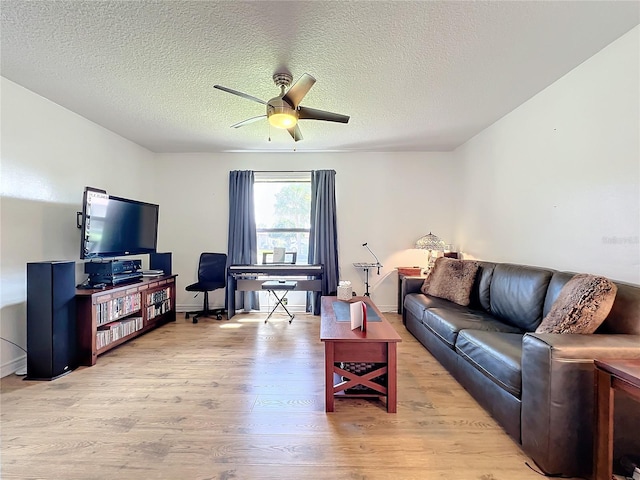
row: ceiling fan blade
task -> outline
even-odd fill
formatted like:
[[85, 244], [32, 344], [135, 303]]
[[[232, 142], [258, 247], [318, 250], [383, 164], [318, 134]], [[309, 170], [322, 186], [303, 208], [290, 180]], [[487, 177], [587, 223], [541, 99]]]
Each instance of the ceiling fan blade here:
[[295, 127], [294, 127], [287, 129], [290, 134], [294, 140], [296, 142], [303, 139], [299, 126], [296, 123]]
[[310, 75], [305, 72], [296, 82], [286, 93], [282, 98], [294, 108], [296, 108], [313, 85], [316, 81], [316, 79]]
[[348, 123], [350, 117], [346, 115], [339, 114], [320, 110], [301, 106], [298, 109], [298, 115], [299, 119], [304, 119], [319, 120], [335, 122], [342, 123]]
[[237, 123], [233, 125], [231, 125], [231, 128], [238, 128], [248, 124], [253, 123], [259, 120], [263, 119], [267, 117], [267, 115], [261, 115], [259, 116], [253, 117]]
[[267, 105], [267, 102], [250, 95], [219, 85], [214, 85], [214, 88], [239, 96], [243, 98], [257, 102], [261, 104]]

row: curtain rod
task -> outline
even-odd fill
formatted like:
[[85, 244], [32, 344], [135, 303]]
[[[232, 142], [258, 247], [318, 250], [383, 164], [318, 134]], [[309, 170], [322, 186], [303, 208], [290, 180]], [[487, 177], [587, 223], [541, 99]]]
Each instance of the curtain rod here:
[[254, 170], [254, 173], [311, 173], [314, 171], [310, 170], [268, 170], [266, 171]]

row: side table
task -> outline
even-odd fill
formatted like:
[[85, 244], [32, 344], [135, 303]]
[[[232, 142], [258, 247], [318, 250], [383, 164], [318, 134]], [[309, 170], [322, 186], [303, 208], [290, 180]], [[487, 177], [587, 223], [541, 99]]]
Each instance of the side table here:
[[614, 390], [622, 391], [640, 401], [640, 360], [610, 359], [612, 360], [594, 360], [596, 392], [595, 405], [596, 413], [594, 433], [594, 480], [611, 480], [613, 472], [613, 431], [614, 409]]

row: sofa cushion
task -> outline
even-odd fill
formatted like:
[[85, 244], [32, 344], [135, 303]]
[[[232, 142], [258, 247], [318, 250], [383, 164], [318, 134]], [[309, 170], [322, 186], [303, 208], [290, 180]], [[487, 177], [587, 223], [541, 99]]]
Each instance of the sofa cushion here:
[[533, 332], [541, 322], [544, 302], [547, 290], [553, 271], [536, 267], [508, 264], [497, 264], [493, 272], [490, 289], [490, 295], [491, 313], [503, 320], [526, 331]]
[[503, 332], [522, 333], [522, 330], [499, 321], [487, 313], [463, 307], [455, 308], [448, 307], [446, 308], [431, 308], [425, 311], [423, 319], [423, 324], [449, 346], [453, 350], [459, 332], [464, 329], [470, 329], [494, 332]]
[[568, 281], [561, 290], [550, 311], [537, 328], [535, 333], [564, 333], [587, 334], [594, 333], [610, 312], [616, 295], [617, 289], [616, 285], [605, 277], [585, 274], [578, 274]]
[[478, 261], [479, 266], [474, 286], [471, 291], [470, 300], [470, 304], [473, 308], [482, 309], [485, 311], [490, 311], [490, 286], [494, 268], [496, 264], [490, 262]]
[[405, 296], [403, 307], [406, 311], [411, 313], [417, 319], [422, 320], [425, 310], [429, 308], [440, 307], [449, 307], [454, 308], [458, 306], [446, 300], [435, 297], [428, 296], [421, 293], [413, 293]]
[[574, 277], [577, 273], [565, 272], [554, 272], [550, 281], [547, 291], [543, 308], [543, 318], [546, 317], [565, 284]]
[[611, 311], [597, 332], [598, 333], [633, 334], [640, 335], [640, 315], [637, 314], [640, 312], [640, 288], [636, 285], [628, 284], [620, 282], [616, 282], [617, 292]]
[[458, 353], [491, 380], [516, 397], [521, 398], [522, 377], [521, 373], [522, 341], [523, 334], [479, 331], [475, 330], [462, 330], [458, 336], [455, 348]]
[[436, 260], [434, 267], [425, 280], [422, 290], [423, 293], [448, 300], [460, 305], [465, 306], [469, 305], [471, 291], [474, 284], [479, 266], [477, 262], [468, 260], [458, 260], [445, 257], [441, 257]]

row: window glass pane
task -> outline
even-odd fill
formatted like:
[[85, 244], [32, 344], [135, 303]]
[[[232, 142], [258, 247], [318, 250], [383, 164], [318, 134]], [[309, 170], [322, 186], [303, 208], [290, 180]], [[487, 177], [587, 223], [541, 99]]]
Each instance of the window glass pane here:
[[279, 183], [269, 183], [255, 182], [254, 187], [254, 197], [257, 228], [303, 228], [308, 230], [310, 226], [310, 183], [295, 182]]
[[[257, 230], [258, 262], [262, 262], [264, 252], [272, 252], [274, 248], [284, 248], [286, 252], [297, 252], [296, 264], [308, 264], [308, 250], [310, 223], [310, 182], [298, 181], [272, 181], [258, 181], [254, 182], [254, 193]], [[290, 256], [286, 255], [284, 260], [290, 262]], [[271, 257], [266, 260], [271, 261]]]

